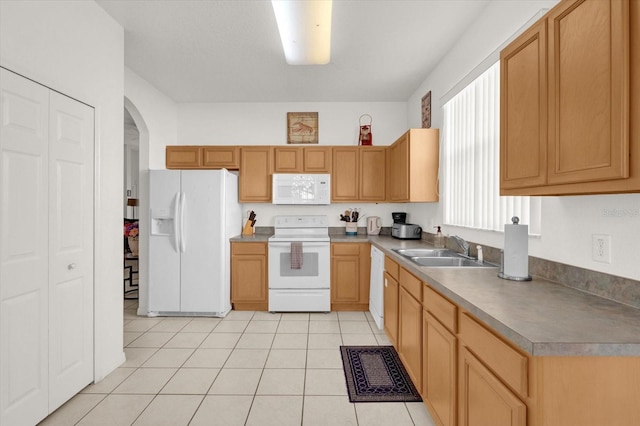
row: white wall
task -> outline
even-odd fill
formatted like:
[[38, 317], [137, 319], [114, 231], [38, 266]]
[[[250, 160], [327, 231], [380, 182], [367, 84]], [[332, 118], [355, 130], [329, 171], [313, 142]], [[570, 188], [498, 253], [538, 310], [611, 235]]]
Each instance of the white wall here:
[[123, 344], [122, 256], [123, 114], [123, 80], [124, 30], [96, 4], [88, 1], [61, 1], [31, 2], [2, 0], [0, 4], [0, 64], [5, 67], [94, 107], [96, 131], [95, 232], [95, 379], [100, 380], [124, 361]]
[[[640, 240], [640, 194], [561, 197], [544, 197], [542, 207], [542, 237], [530, 239], [529, 252], [533, 256], [638, 280], [640, 276], [637, 245]], [[501, 45], [542, 8], [552, 8], [558, 1], [493, 1], [483, 12], [456, 45], [425, 80], [408, 101], [408, 126], [420, 127], [421, 98], [427, 91], [432, 90], [432, 127], [441, 127], [442, 119], [441, 98], [478, 65]], [[425, 227], [441, 224], [443, 216], [440, 203], [434, 204], [412, 204], [407, 208], [413, 217], [421, 219], [415, 221]], [[445, 226], [444, 231], [450, 234], [457, 234], [469, 240], [497, 247], [503, 247], [503, 233], [485, 232]], [[612, 263], [608, 264], [593, 261], [591, 254], [591, 238], [594, 233], [611, 235]]]
[[[216, 103], [178, 104], [178, 143], [184, 145], [286, 145], [286, 128], [287, 112], [319, 112], [319, 145], [357, 145], [358, 140], [360, 116], [365, 113], [372, 116], [373, 145], [390, 145], [407, 130], [406, 102], [309, 102], [307, 103]], [[343, 226], [344, 222], [339, 222], [339, 214], [350, 208], [360, 208], [364, 214], [381, 216], [384, 226], [391, 226], [391, 211], [405, 211], [405, 205], [344, 203], [327, 206], [277, 206], [261, 203], [243, 205], [243, 211], [254, 210], [258, 214], [256, 226], [273, 226], [275, 215], [292, 214], [327, 214], [330, 220], [330, 226]], [[162, 163], [156, 164], [158, 168], [164, 168], [164, 157]], [[363, 219], [359, 226], [367, 226]], [[363, 124], [368, 123], [368, 119], [363, 119]]]
[[[124, 89], [125, 95], [125, 105], [132, 116], [140, 133], [139, 143], [140, 163], [140, 188], [138, 214], [140, 221], [140, 235], [149, 235], [148, 210], [149, 212], [149, 169], [162, 169], [165, 165], [165, 145], [177, 145], [177, 107], [174, 101], [154, 87], [131, 70], [125, 67], [124, 71], [125, 81]], [[139, 244], [139, 297], [138, 314], [146, 316], [148, 304], [148, 238], [141, 238]]]
[[[318, 112], [319, 122], [319, 145], [357, 145], [359, 130], [359, 119], [362, 114], [369, 114], [372, 118], [373, 145], [390, 145], [407, 130], [406, 102], [309, 102], [307, 103], [217, 103], [179, 104], [178, 109], [178, 139], [180, 144], [187, 145], [286, 145], [287, 112]], [[363, 124], [368, 123], [368, 119], [363, 119]]]

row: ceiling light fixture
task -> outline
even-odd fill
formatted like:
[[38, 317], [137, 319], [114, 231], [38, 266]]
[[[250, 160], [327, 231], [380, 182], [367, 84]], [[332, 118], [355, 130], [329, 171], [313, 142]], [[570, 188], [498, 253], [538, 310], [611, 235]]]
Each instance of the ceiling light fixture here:
[[320, 65], [330, 63], [331, 31], [332, 0], [272, 0], [272, 5], [275, 15], [285, 55], [286, 62], [291, 65]]

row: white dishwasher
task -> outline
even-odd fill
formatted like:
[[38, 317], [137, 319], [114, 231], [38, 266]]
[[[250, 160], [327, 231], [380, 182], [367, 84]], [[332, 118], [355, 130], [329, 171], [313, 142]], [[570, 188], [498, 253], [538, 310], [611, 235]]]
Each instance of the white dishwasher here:
[[382, 330], [384, 325], [383, 319], [384, 299], [383, 283], [384, 281], [384, 260], [385, 256], [383, 252], [374, 246], [372, 244], [371, 249], [371, 262], [370, 285], [370, 298], [369, 302], [370, 312], [378, 328]]

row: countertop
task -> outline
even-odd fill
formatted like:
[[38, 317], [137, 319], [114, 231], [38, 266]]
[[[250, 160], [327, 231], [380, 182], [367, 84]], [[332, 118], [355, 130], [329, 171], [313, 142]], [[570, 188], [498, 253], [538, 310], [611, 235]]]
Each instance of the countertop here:
[[[519, 282], [504, 280], [497, 277], [497, 269], [488, 268], [443, 268], [421, 267], [391, 250], [397, 248], [431, 247], [421, 240], [400, 240], [385, 236], [356, 236], [330, 235], [332, 242], [371, 242], [406, 269], [483, 322], [526, 352], [535, 356], [640, 356], [640, 310], [548, 281], [534, 277], [533, 281]], [[269, 235], [244, 238], [234, 237], [230, 241], [267, 241]]]

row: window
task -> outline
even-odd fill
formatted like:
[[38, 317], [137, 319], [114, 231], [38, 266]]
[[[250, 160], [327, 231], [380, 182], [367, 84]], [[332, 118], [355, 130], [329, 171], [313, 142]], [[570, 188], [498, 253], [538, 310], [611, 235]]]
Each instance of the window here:
[[443, 208], [444, 224], [486, 230], [503, 231], [505, 223], [511, 223], [511, 217], [518, 216], [521, 223], [529, 225], [529, 234], [540, 234], [540, 201], [538, 197], [508, 196], [499, 196], [500, 88], [499, 62], [497, 62], [463, 89], [443, 106]]

